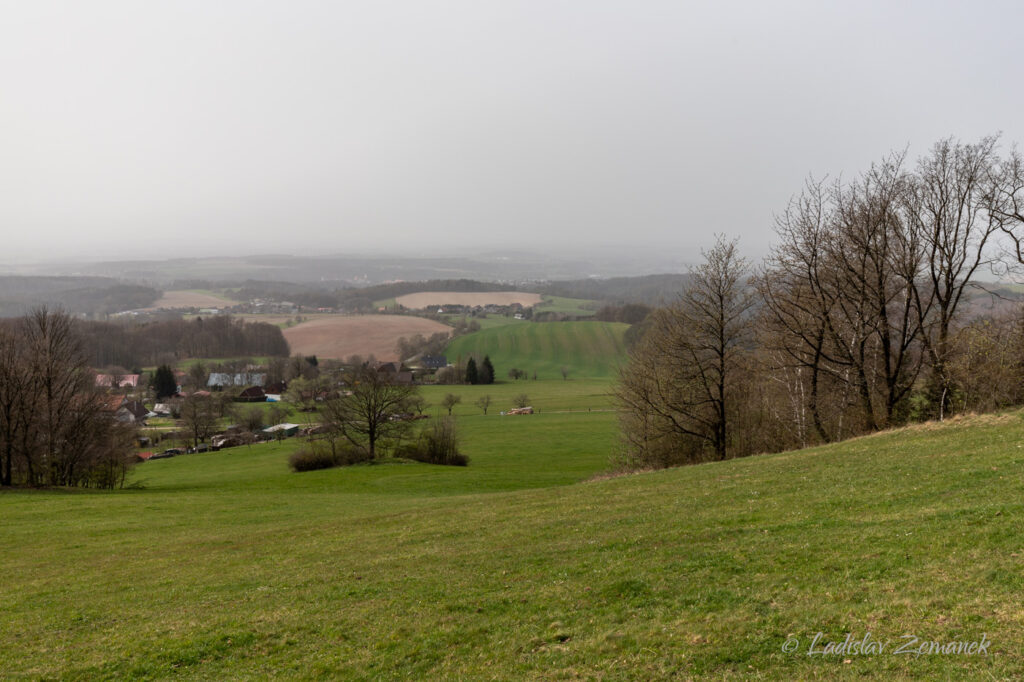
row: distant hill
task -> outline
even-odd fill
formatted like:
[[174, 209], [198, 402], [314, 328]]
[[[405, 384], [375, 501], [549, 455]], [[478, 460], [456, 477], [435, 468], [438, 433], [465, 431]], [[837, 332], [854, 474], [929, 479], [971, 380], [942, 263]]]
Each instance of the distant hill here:
[[353, 287], [330, 289], [320, 286], [249, 280], [240, 284], [233, 295], [242, 300], [261, 298], [272, 300], [287, 300], [313, 307], [332, 307], [349, 312], [368, 312], [376, 309], [375, 302], [426, 291], [439, 292], [473, 292], [514, 291], [512, 286], [465, 279], [435, 280], [399, 282], [357, 288]]
[[562, 365], [569, 369], [569, 377], [612, 377], [625, 359], [625, 345], [623, 337], [628, 324], [584, 321], [580, 322], [551, 322], [514, 324], [490, 328], [455, 339], [448, 347], [446, 353], [450, 362], [473, 355], [489, 355], [496, 368], [498, 380], [506, 380], [508, 370], [513, 367], [524, 370], [531, 376], [535, 371], [542, 380], [560, 377]]
[[654, 307], [669, 303], [676, 299], [686, 284], [689, 276], [685, 274], [657, 274], [633, 277], [617, 277], [602, 279], [597, 278], [550, 282], [537, 285], [531, 289], [540, 293], [555, 296], [600, 301], [608, 304], [619, 305], [630, 303], [638, 303]]
[[60, 308], [72, 314], [103, 315], [148, 306], [161, 297], [161, 292], [151, 287], [125, 283], [111, 278], [95, 277], [0, 276], [0, 317], [15, 317], [26, 313], [35, 307], [46, 305], [53, 308]]

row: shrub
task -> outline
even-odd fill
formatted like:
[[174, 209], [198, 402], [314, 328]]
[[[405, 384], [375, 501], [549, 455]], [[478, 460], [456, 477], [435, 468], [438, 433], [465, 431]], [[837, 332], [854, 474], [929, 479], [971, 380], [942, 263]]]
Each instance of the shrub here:
[[294, 472], [300, 472], [346, 466], [371, 460], [368, 452], [360, 448], [346, 447], [331, 449], [322, 445], [317, 445], [297, 450], [289, 457], [289, 465]]
[[244, 411], [239, 415], [241, 423], [250, 431], [255, 432], [261, 430], [264, 425], [264, 412], [261, 408], [253, 406]]
[[396, 456], [402, 457], [426, 463], [455, 466], [468, 466], [469, 458], [458, 451], [458, 438], [454, 421], [450, 418], [440, 418], [432, 421], [430, 425], [422, 431], [416, 442], [400, 447], [396, 452]]
[[464, 372], [457, 367], [453, 366], [439, 369], [435, 374], [436, 384], [448, 385], [463, 384]]

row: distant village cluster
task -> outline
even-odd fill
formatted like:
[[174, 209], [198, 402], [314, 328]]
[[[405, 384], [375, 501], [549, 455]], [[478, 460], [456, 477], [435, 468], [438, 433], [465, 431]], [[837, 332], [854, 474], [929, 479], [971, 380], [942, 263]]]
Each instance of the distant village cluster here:
[[[162, 366], [149, 373], [96, 373], [95, 380], [96, 389], [106, 392], [103, 410], [117, 422], [136, 427], [139, 460], [158, 459], [183, 454], [228, 448], [263, 441], [317, 434], [318, 424], [299, 425], [285, 419], [291, 410], [313, 414], [319, 404], [346, 393], [345, 371], [356, 365], [376, 373], [388, 384], [412, 386], [418, 383], [435, 381], [437, 372], [451, 366], [443, 355], [424, 355], [410, 366], [402, 362], [352, 358], [346, 363], [308, 357], [272, 358], [265, 364], [247, 363], [233, 370], [223, 366], [209, 372], [201, 362], [193, 363], [186, 369]], [[393, 416], [400, 419], [413, 419], [421, 416], [405, 412]], [[161, 451], [156, 445], [172, 443]], [[245, 412], [246, 405], [256, 408]]]

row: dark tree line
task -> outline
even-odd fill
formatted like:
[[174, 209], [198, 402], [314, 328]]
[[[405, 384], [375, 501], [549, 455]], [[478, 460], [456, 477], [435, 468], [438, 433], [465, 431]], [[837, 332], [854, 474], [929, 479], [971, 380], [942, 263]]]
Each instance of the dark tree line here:
[[0, 276], [0, 316], [6, 317], [23, 315], [40, 306], [58, 307], [70, 313], [96, 315], [102, 315], [149, 306], [160, 297], [160, 292], [151, 287], [122, 283], [110, 278], [98, 277], [18, 276]]
[[1001, 155], [996, 138], [986, 138], [973, 145], [944, 139], [913, 165], [901, 154], [892, 154], [852, 181], [810, 182], [777, 219], [777, 244], [757, 271], [735, 255], [735, 244], [720, 239], [691, 277], [676, 303], [653, 314], [641, 327], [645, 333], [633, 347], [619, 390], [626, 444], [624, 456], [629, 466], [662, 466], [771, 451], [837, 440], [917, 420], [946, 418], [950, 413], [1004, 406], [1024, 401], [1024, 315], [1019, 311], [972, 322], [964, 313], [982, 273], [1024, 263], [1017, 246], [1024, 235], [1024, 165], [1016, 151]]
[[116, 421], [108, 397], [96, 391], [94, 377], [74, 321], [66, 314], [40, 309], [27, 316], [0, 325], [0, 485], [36, 485], [114, 487], [121, 486], [132, 456], [134, 430]]
[[289, 347], [279, 327], [266, 323], [245, 321], [224, 316], [186, 320], [157, 321], [142, 324], [99, 322], [80, 322], [79, 327], [84, 350], [91, 364], [96, 367], [116, 366], [135, 367], [160, 364], [182, 358], [196, 357], [207, 358], [249, 356], [266, 356], [285, 357], [289, 355]]
[[616, 277], [604, 279], [589, 279], [550, 282], [542, 285], [523, 288], [526, 290], [555, 296], [602, 301], [610, 305], [619, 305], [635, 303], [651, 306], [663, 305], [677, 296], [680, 289], [686, 285], [688, 274], [659, 274], [634, 277]]
[[609, 322], [620, 322], [632, 325], [641, 323], [652, 312], [652, 308], [646, 305], [634, 303], [628, 303], [621, 306], [607, 305], [600, 308], [594, 315], [594, 320]]

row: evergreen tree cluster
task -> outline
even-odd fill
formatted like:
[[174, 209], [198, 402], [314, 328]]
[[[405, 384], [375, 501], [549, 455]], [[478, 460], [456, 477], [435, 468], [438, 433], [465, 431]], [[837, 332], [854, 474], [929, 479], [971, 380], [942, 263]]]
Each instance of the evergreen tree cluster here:
[[465, 382], [472, 385], [485, 384], [493, 384], [495, 377], [495, 370], [489, 356], [485, 356], [482, 362], [478, 366], [475, 358], [471, 357], [467, 363], [465, 373]]

